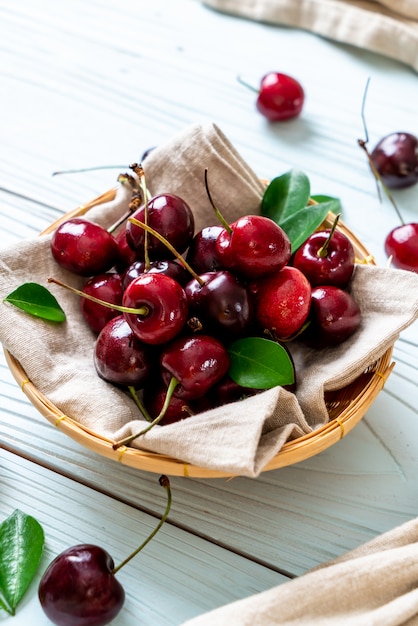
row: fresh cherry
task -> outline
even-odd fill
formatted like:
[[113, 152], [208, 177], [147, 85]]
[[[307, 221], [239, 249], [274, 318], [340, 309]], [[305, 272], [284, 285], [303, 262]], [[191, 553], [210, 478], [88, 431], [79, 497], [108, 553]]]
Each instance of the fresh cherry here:
[[361, 320], [361, 312], [359, 306], [349, 292], [331, 285], [313, 287], [312, 292], [310, 319], [310, 323], [307, 329], [306, 339], [311, 346], [317, 348], [331, 347], [341, 343], [351, 336], [359, 327]]
[[57, 626], [106, 626], [118, 615], [124, 604], [125, 598], [124, 589], [116, 577], [117, 572], [141, 551], [157, 533], [168, 517], [171, 505], [171, 493], [169, 480], [167, 476], [162, 475], [159, 480], [161, 486], [167, 491], [167, 503], [165, 511], [157, 525], [139, 547], [135, 550], [116, 567], [110, 554], [102, 547], [92, 544], [78, 544], [63, 551], [50, 563], [42, 576], [38, 589], [38, 595], [41, 606], [47, 617]]
[[348, 283], [354, 270], [355, 256], [354, 248], [348, 237], [343, 233], [335, 229], [338, 221], [339, 216], [337, 216], [331, 229], [327, 229], [313, 233], [295, 252], [292, 264], [305, 274], [312, 286], [330, 284], [344, 288]]
[[174, 279], [183, 287], [190, 281], [190, 275], [186, 268], [176, 260], [165, 260], [151, 261], [148, 266], [144, 261], [136, 260], [125, 271], [122, 278], [122, 285], [124, 289], [136, 278], [145, 273], [162, 273]]
[[300, 270], [291, 266], [285, 266], [278, 272], [259, 281], [253, 281], [250, 288], [255, 298], [256, 311], [255, 318], [262, 331], [266, 332], [277, 340], [286, 340], [292, 338], [302, 330], [309, 314], [312, 288], [308, 280]]
[[138, 338], [148, 344], [159, 345], [171, 340], [182, 330], [187, 320], [188, 310], [187, 297], [183, 288], [171, 277], [161, 273], [145, 273], [132, 281], [127, 287], [124, 293], [122, 303], [123, 307], [134, 309], [144, 308], [144, 314], [139, 314], [124, 312], [125, 318]]
[[167, 385], [174, 379], [177, 383], [174, 392], [174, 396], [188, 400], [192, 400], [203, 397], [213, 385], [217, 383], [228, 371], [230, 362], [228, 353], [224, 345], [217, 339], [209, 335], [199, 334], [195, 335], [179, 337], [162, 349], [160, 360], [163, 379]]
[[99, 225], [84, 218], [70, 218], [57, 227], [52, 236], [51, 243], [51, 252], [56, 262], [65, 269], [75, 274], [83, 276], [92, 276], [109, 270], [114, 264], [118, 257], [118, 245], [113, 235]]
[[[92, 277], [87, 281], [82, 289], [83, 293], [91, 295], [110, 304], [122, 305], [122, 295], [123, 297], [122, 279], [121, 275], [117, 273], [108, 272]], [[102, 305], [85, 298], [81, 298], [80, 302], [80, 306], [83, 317], [93, 332], [98, 334], [107, 323], [111, 319], [119, 314], [119, 312], [107, 306]]]
[[137, 257], [136, 253], [129, 245], [126, 238], [126, 228], [124, 227], [114, 235], [118, 246], [118, 256], [115, 265], [116, 269], [120, 272], [124, 272], [130, 265], [136, 261]]
[[[168, 403], [164, 410], [164, 414], [162, 418], [158, 423], [163, 426], [174, 423], [190, 417], [213, 406], [207, 397], [203, 397], [195, 400], [187, 400], [171, 395]], [[149, 415], [153, 420], [159, 416], [165, 404], [167, 395], [167, 386], [162, 382], [155, 384], [148, 384], [144, 387], [143, 394], [143, 402]]]
[[222, 339], [231, 340], [243, 336], [253, 325], [254, 310], [251, 296], [246, 286], [231, 272], [222, 270], [204, 273], [200, 275], [200, 282], [194, 278], [186, 285], [185, 290], [188, 302], [189, 314], [198, 321], [206, 334], [212, 334]]
[[218, 257], [223, 267], [246, 278], [254, 279], [278, 272], [287, 264], [291, 256], [291, 246], [289, 238], [282, 228], [271, 219], [267, 217], [256, 215], [248, 215], [240, 218], [231, 224], [229, 228], [224, 228], [218, 236], [216, 243], [216, 249]]
[[219, 234], [222, 230], [222, 226], [218, 225], [210, 226], [204, 228], [195, 235], [191, 243], [187, 252], [186, 259], [198, 274], [214, 271], [219, 269], [223, 269], [221, 263], [218, 258], [216, 250], [216, 241]]
[[387, 236], [385, 240], [385, 253], [391, 258], [391, 262], [395, 268], [418, 272], [418, 223], [409, 223], [403, 224], [393, 229]]
[[261, 390], [253, 388], [242, 387], [232, 380], [227, 373], [217, 384], [214, 385], [210, 391], [210, 398], [214, 406], [222, 406], [228, 403], [239, 401], [247, 397], [260, 393]]
[[119, 386], [133, 387], [137, 389], [142, 388], [152, 372], [153, 361], [149, 345], [145, 344], [138, 339], [125, 319], [123, 315], [119, 315], [107, 323], [97, 337], [94, 348], [94, 365], [99, 376], [105, 380]]
[[418, 137], [410, 133], [404, 132], [395, 132], [386, 136], [380, 140], [371, 153], [371, 159], [384, 184], [390, 189], [403, 188], [409, 187], [418, 183]]
[[[188, 204], [179, 196], [172, 194], [161, 194], [150, 199], [148, 203], [138, 209], [132, 214], [132, 218], [139, 222], [147, 224], [164, 238], [169, 241], [179, 254], [186, 251], [191, 242], [194, 235], [194, 216]], [[143, 258], [145, 253], [145, 245], [149, 259], [167, 259], [172, 256], [165, 244], [154, 236], [149, 234], [140, 226], [129, 220], [126, 225], [126, 236], [128, 243], [136, 253], [138, 258]]]
[[[269, 72], [263, 76], [261, 80], [256, 103], [257, 110], [270, 121], [282, 121], [296, 117], [301, 113], [305, 99], [305, 93], [299, 81], [289, 75], [279, 72]], [[241, 82], [255, 91], [250, 85], [241, 80]]]

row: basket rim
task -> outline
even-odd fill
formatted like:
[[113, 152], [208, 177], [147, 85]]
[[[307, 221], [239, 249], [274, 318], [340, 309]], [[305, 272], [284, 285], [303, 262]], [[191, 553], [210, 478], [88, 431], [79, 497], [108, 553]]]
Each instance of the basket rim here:
[[[4, 352], [7, 364], [16, 381], [35, 408], [52, 424], [81, 445], [100, 455], [133, 468], [155, 473], [196, 478], [231, 478], [237, 475], [227, 471], [216, 470], [191, 464], [167, 455], [125, 446], [113, 450], [113, 441], [85, 427], [70, 416], [64, 415], [28, 378], [23, 366], [5, 347]], [[395, 364], [392, 360], [393, 344], [376, 361], [370, 369], [359, 376], [349, 387], [354, 387], [357, 392], [354, 398], [350, 398], [347, 406], [326, 424], [307, 434], [285, 443], [280, 450], [263, 468], [264, 472], [295, 464], [316, 455], [339, 441], [359, 423], [383, 387]], [[61, 216], [40, 233], [40, 235], [50, 234], [63, 222], [71, 217], [84, 215], [92, 208], [114, 199], [117, 191], [116, 186], [86, 204], [77, 207]], [[375, 260], [368, 250], [340, 218], [337, 228], [349, 237], [355, 249], [356, 263], [360, 263], [376, 265]], [[330, 212], [324, 221], [323, 226], [329, 226], [337, 216]]]

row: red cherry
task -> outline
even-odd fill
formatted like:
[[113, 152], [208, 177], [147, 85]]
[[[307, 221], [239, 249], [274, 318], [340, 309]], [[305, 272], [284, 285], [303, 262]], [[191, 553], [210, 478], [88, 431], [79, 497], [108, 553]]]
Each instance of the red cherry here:
[[392, 264], [397, 268], [411, 271], [418, 272], [418, 223], [410, 223], [408, 224], [403, 224], [393, 229], [387, 236], [385, 242], [385, 250], [387, 255], [392, 258]]
[[418, 137], [410, 133], [402, 132], [396, 132], [388, 135], [381, 139], [371, 153], [371, 158], [383, 182], [389, 189], [404, 188], [414, 185], [418, 182]]
[[269, 218], [257, 215], [247, 215], [240, 218], [230, 225], [230, 229], [225, 228], [219, 233], [216, 243], [217, 255], [223, 267], [247, 278], [258, 278], [279, 271], [289, 261], [291, 254], [291, 244], [287, 235], [279, 225]]
[[327, 229], [312, 234], [298, 249], [295, 254], [293, 260], [293, 266], [296, 267], [305, 274], [312, 286], [330, 284], [342, 287], [347, 285], [352, 275], [354, 269], [355, 255], [354, 249], [352, 243], [344, 233], [337, 231], [331, 232], [331, 229]]
[[288, 75], [277, 72], [270, 72], [263, 77], [260, 84], [259, 94], [257, 99], [256, 106], [259, 112], [271, 121], [281, 121], [293, 118], [299, 115], [303, 107], [305, 96], [304, 91], [300, 83], [295, 79]]
[[39, 600], [45, 613], [51, 621], [58, 626], [103, 626], [113, 620], [120, 611], [124, 603], [125, 597], [124, 589], [116, 578], [113, 572], [114, 562], [109, 553], [100, 547], [88, 544], [80, 544], [65, 550], [52, 561], [43, 575], [38, 590]]
[[173, 377], [179, 382], [173, 394], [177, 397], [192, 400], [203, 397], [213, 385], [217, 383], [228, 371], [230, 362], [228, 352], [222, 343], [214, 337], [202, 334], [177, 338], [166, 347], [161, 354], [162, 377], [167, 385]]
[[146, 273], [133, 280], [127, 287], [124, 293], [122, 303], [124, 307], [137, 309], [144, 308], [147, 312], [143, 314], [124, 313], [125, 318], [137, 337], [145, 343], [156, 345], [164, 343], [172, 339], [181, 331], [187, 320], [188, 309], [185, 291], [173, 278], [161, 273]]
[[[122, 285], [122, 278], [120, 274], [108, 272], [93, 277], [87, 281], [82, 290], [85, 293], [111, 304], [121, 305], [123, 292]], [[80, 306], [83, 317], [94, 333], [99, 333], [108, 321], [120, 314], [116, 310], [97, 303], [85, 298], [80, 298]]]
[[308, 343], [314, 347], [321, 348], [340, 344], [353, 334], [357, 329], [361, 321], [361, 313], [359, 307], [351, 295], [346, 291], [331, 285], [325, 285], [316, 287], [312, 289], [312, 296], [310, 316], [311, 323], [307, 330]]
[[54, 258], [61, 267], [75, 274], [85, 276], [92, 276], [109, 270], [114, 264], [118, 256], [118, 246], [114, 237], [101, 226], [83, 218], [70, 218], [56, 228], [51, 240], [51, 251]]
[[252, 285], [251, 290], [255, 297], [256, 307], [255, 317], [262, 330], [267, 330], [277, 339], [285, 340], [297, 334], [302, 328], [308, 317], [311, 298], [311, 286], [308, 280], [299, 269], [286, 265], [282, 270]]

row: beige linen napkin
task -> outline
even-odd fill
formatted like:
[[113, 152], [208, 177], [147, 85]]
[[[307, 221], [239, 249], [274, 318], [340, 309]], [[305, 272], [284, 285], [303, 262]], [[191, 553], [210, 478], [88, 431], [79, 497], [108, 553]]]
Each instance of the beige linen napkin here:
[[307, 573], [298, 578], [256, 595], [235, 602], [185, 622], [182, 626], [416, 626], [418, 622], [418, 518], [382, 535], [337, 559]]
[[[176, 424], [155, 427], [132, 445], [169, 455], [188, 463], [235, 474], [257, 476], [287, 440], [309, 432], [329, 421], [323, 396], [326, 389], [340, 389], [359, 375], [391, 346], [400, 332], [415, 320], [418, 314], [418, 274], [358, 265], [350, 289], [362, 308], [363, 324], [354, 337], [336, 349], [317, 352], [297, 345], [292, 348], [297, 370], [298, 386], [297, 396], [279, 387], [273, 388], [237, 404], [231, 404], [199, 414]], [[64, 414], [111, 440], [117, 440], [140, 430], [146, 424], [139, 420], [139, 412], [129, 395], [98, 378], [93, 365], [94, 336], [81, 317], [78, 297], [56, 285], [46, 285], [48, 277], [53, 276], [80, 288], [84, 281], [58, 268], [50, 253], [50, 235], [16, 244], [0, 252], [0, 300], [23, 282], [33, 281], [49, 286], [67, 313], [67, 321], [61, 325], [55, 325], [32, 317], [6, 303], [0, 303], [0, 340], [23, 366], [30, 380]], [[213, 123], [188, 127], [152, 153], [143, 164], [151, 194], [168, 191], [182, 195], [194, 211], [197, 229], [217, 222], [204, 187], [204, 168], [208, 167], [211, 189], [215, 202], [230, 222], [239, 215], [258, 211], [263, 188], [257, 176], [243, 160], [221, 131]], [[90, 211], [88, 217], [108, 227], [126, 210], [131, 195], [123, 185], [118, 190], [115, 200]]]
[[224, 12], [263, 22], [296, 27], [307, 30], [327, 38], [387, 56], [408, 65], [418, 72], [418, 2], [414, 0], [382, 0], [378, 1], [356, 0], [203, 0], [204, 4]]

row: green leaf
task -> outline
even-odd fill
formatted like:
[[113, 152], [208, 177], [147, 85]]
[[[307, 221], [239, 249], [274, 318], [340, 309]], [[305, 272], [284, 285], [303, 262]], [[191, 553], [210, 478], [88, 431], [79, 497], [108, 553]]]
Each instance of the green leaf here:
[[233, 342], [228, 349], [230, 361], [229, 375], [236, 383], [244, 387], [259, 389], [267, 389], [276, 386], [288, 385], [294, 382], [295, 376], [293, 363], [286, 349], [278, 343], [268, 339], [256, 337], [248, 337]]
[[44, 531], [36, 519], [17, 509], [0, 525], [0, 594], [2, 598], [1, 604], [4, 609], [12, 615], [14, 615], [16, 607], [25, 593], [37, 570], [42, 555], [44, 543]]
[[300, 246], [322, 223], [330, 210], [334, 207], [334, 203], [331, 201], [325, 203], [307, 206], [283, 221], [280, 225], [287, 234], [291, 242], [292, 250], [293, 254]]
[[338, 198], [322, 194], [311, 195], [311, 199], [318, 203], [332, 202], [333, 203], [333, 207], [331, 210], [336, 213], [342, 213], [342, 207], [340, 199]]
[[55, 322], [61, 322], [65, 321], [66, 317], [65, 313], [54, 296], [50, 291], [41, 285], [33, 282], [23, 284], [7, 296], [4, 301], [9, 303], [26, 312], [36, 317]]
[[307, 205], [310, 197], [310, 183], [308, 177], [302, 172], [296, 169], [293, 169], [288, 172], [272, 180], [264, 192], [261, 204], [261, 214], [272, 219], [279, 224], [287, 217], [293, 214]]

